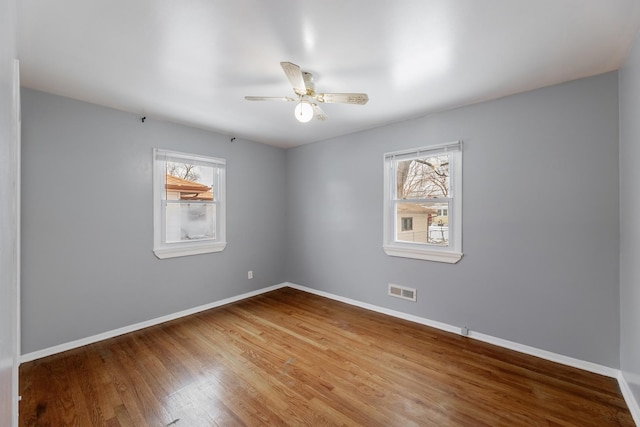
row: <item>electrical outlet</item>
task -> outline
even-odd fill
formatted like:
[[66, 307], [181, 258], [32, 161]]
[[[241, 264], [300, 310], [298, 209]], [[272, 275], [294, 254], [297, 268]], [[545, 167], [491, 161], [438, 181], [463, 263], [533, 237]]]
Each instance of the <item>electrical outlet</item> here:
[[253, 272], [254, 271], [250, 270], [248, 272], [248, 279], [253, 279]]

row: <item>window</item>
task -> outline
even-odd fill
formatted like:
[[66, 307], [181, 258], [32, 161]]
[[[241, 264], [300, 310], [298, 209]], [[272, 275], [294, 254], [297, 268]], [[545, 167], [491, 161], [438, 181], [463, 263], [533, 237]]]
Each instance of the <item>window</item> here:
[[462, 214], [462, 142], [456, 142], [435, 146], [419, 148], [384, 154], [385, 168], [384, 235], [383, 248], [388, 255], [402, 257], [451, 263], [457, 263], [463, 255], [461, 246], [462, 238], [461, 222]]
[[225, 173], [226, 161], [222, 159], [154, 149], [153, 177], [154, 191], [154, 252], [158, 259], [222, 251], [226, 247], [225, 228]]

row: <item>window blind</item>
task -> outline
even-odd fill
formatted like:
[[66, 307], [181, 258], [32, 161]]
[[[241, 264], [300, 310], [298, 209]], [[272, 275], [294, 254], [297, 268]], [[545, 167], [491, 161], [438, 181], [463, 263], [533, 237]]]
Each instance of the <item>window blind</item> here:
[[385, 154], [385, 160], [400, 160], [426, 156], [438, 153], [454, 152], [462, 150], [462, 141], [456, 141], [454, 142], [417, 148], [392, 152]]

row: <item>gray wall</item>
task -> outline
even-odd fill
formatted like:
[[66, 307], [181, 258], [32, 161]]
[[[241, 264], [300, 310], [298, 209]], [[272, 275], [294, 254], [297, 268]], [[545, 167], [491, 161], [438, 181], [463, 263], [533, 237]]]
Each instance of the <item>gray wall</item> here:
[[[472, 330], [610, 367], [619, 367], [619, 316], [618, 73], [610, 73], [284, 151], [245, 141], [230, 143], [227, 136], [149, 119], [144, 125], [133, 115], [30, 90], [23, 90], [23, 353], [28, 353], [286, 281], [454, 325], [468, 325]], [[455, 265], [388, 257], [382, 252], [382, 154], [387, 151], [457, 140], [464, 139], [464, 258]], [[228, 158], [228, 247], [221, 253], [158, 261], [152, 253], [151, 150], [153, 146]], [[388, 282], [417, 288], [419, 301], [415, 304], [385, 296]], [[246, 280], [248, 269], [254, 270], [255, 280]]]
[[[22, 201], [22, 322], [23, 354], [90, 336], [284, 282], [284, 219], [282, 213], [285, 200], [285, 152], [280, 149], [241, 140], [231, 143], [228, 136], [150, 119], [143, 123], [134, 115], [31, 90], [23, 90]], [[227, 246], [224, 252], [160, 260], [153, 255], [152, 192], [152, 147], [227, 158]], [[251, 269], [255, 278], [248, 281], [246, 272]]]
[[13, 390], [14, 360], [17, 351], [16, 333], [17, 329], [17, 241], [18, 237], [17, 208], [18, 148], [13, 137], [13, 61], [16, 56], [16, 4], [14, 0], [0, 1], [0, 426], [10, 426], [17, 418], [16, 409], [13, 402], [18, 390]]
[[[610, 73], [375, 129], [373, 130], [287, 150], [287, 281], [456, 326], [468, 325], [471, 330], [610, 367], [619, 367], [619, 263], [618, 118], [617, 73]], [[445, 142], [464, 139], [463, 259], [456, 265], [389, 257], [382, 251], [383, 152]], [[388, 282], [418, 288], [417, 304], [386, 296]]]
[[636, 402], [640, 402], [640, 329], [640, 249], [640, 225], [637, 220], [640, 216], [640, 171], [638, 167], [640, 163], [640, 85], [640, 39], [637, 38], [626, 63], [620, 71], [620, 155], [621, 241], [620, 247], [621, 339], [621, 370], [634, 395]]

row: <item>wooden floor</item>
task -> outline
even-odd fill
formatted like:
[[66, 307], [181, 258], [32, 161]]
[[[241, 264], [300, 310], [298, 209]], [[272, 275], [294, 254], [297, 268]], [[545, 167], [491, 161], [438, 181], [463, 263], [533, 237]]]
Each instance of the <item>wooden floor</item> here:
[[177, 427], [262, 425], [465, 426], [634, 426], [633, 420], [614, 379], [593, 374], [354, 307], [286, 287], [270, 293], [112, 339], [23, 364], [20, 370], [20, 426], [173, 426]]

